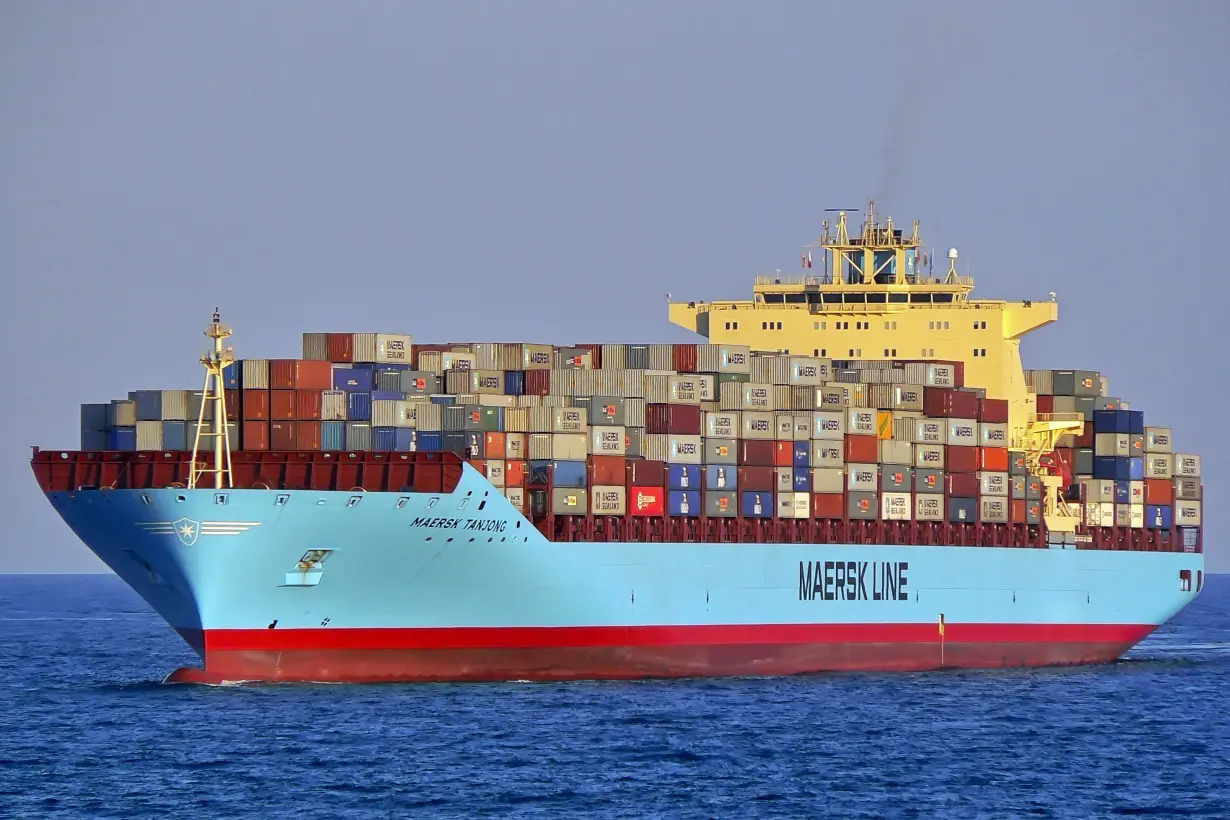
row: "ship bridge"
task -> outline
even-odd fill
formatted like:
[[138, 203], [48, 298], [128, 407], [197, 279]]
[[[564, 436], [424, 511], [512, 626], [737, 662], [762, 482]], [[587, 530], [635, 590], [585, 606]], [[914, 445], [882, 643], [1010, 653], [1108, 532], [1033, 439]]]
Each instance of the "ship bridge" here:
[[1020, 340], [1031, 331], [1058, 320], [1058, 306], [1052, 297], [1042, 302], [973, 299], [974, 278], [958, 273], [958, 251], [949, 249], [937, 275], [932, 251], [920, 240], [917, 220], [908, 236], [894, 226], [891, 218], [879, 224], [871, 201], [859, 233], [849, 231], [847, 211], [839, 211], [835, 224], [824, 221], [822, 238], [802, 248], [802, 277], [757, 276], [751, 300], [672, 302], [669, 306], [669, 321], [706, 337], [711, 343], [747, 345], [753, 350], [852, 361], [884, 359], [964, 361], [966, 385], [985, 388], [988, 397], [1008, 399], [1012, 407], [1013, 427], [1019, 429], [1033, 417], [1033, 399], [1026, 386], [1019, 351]]

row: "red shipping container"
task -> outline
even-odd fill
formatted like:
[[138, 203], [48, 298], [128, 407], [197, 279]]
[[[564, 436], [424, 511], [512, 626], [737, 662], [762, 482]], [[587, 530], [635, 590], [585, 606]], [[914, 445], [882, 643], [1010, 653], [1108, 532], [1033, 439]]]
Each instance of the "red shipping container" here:
[[550, 394], [551, 381], [551, 370], [529, 370], [525, 372], [525, 379], [524, 394], [535, 396], [546, 396]]
[[1040, 414], [1052, 414], [1054, 411], [1054, 397], [1049, 395], [1039, 395], [1037, 398], [1037, 406], [1036, 411]]
[[331, 364], [326, 361], [294, 360], [270, 360], [269, 365], [271, 389], [303, 389], [331, 390], [333, 386], [333, 374]]
[[586, 350], [591, 353], [591, 369], [601, 369], [601, 344], [597, 343], [584, 343], [575, 345], [576, 348]]
[[[945, 491], [951, 496], [969, 498], [976, 498], [979, 494], [979, 482], [977, 476], [972, 473], [950, 473], [945, 476]], [[965, 449], [975, 449], [973, 448], [961, 448]]]
[[295, 423], [294, 421], [275, 421], [269, 423], [270, 435], [270, 449], [277, 451], [293, 451], [297, 449]]
[[316, 451], [321, 449], [322, 443], [322, 423], [318, 421], [296, 421], [295, 426], [295, 440], [297, 449], [305, 451]]
[[1027, 501], [1016, 499], [1009, 502], [1009, 519], [1011, 523], [1026, 523]]
[[666, 462], [638, 459], [627, 459], [627, 474], [626, 487], [664, 487], [666, 483]]
[[296, 418], [300, 420], [320, 420], [322, 416], [322, 390], [297, 390], [295, 394], [296, 406]]
[[1174, 498], [1174, 490], [1172, 480], [1168, 479], [1144, 479], [1144, 503], [1150, 505], [1172, 505]]
[[270, 391], [261, 389], [244, 389], [242, 393], [242, 412], [244, 420], [270, 420]]
[[980, 399], [978, 420], [981, 422], [992, 423], [1008, 423], [1009, 419], [1009, 405], [1007, 400], [999, 399]]
[[327, 333], [326, 337], [327, 355], [330, 362], [349, 363], [353, 361], [353, 334], [347, 333]]
[[592, 455], [591, 460], [592, 472], [590, 486], [601, 485], [625, 485], [625, 479], [627, 458], [620, 456]]
[[271, 390], [270, 415], [271, 420], [296, 420], [296, 393], [292, 390]]
[[702, 414], [700, 405], [656, 404], [647, 404], [646, 409], [646, 433], [651, 434], [699, 435], [702, 431]]
[[[487, 458], [496, 459], [504, 459], [507, 451], [507, 438], [505, 432], [488, 432], [484, 434], [483, 447], [482, 451]], [[617, 483], [622, 483], [622, 473], [621, 478]]]
[[978, 413], [979, 405], [979, 398], [975, 393], [946, 388], [924, 387], [924, 412], [926, 416], [937, 418], [975, 419]]
[[627, 493], [627, 507], [629, 515], [638, 516], [660, 516], [664, 514], [666, 494], [664, 487], [658, 486], [632, 486]]
[[1009, 468], [1009, 452], [1007, 448], [987, 447], [979, 447], [979, 469], [988, 472], [1007, 472]]
[[738, 440], [737, 445], [737, 464], [742, 465], [773, 467], [774, 463], [774, 452], [775, 442], [766, 440]]
[[776, 475], [775, 468], [771, 466], [758, 466], [743, 466], [738, 468], [738, 487], [740, 491], [773, 492], [776, 486]]
[[978, 471], [980, 463], [979, 448], [971, 446], [948, 445], [946, 453], [946, 467], [949, 472], [960, 473], [972, 473]]
[[862, 435], [846, 434], [844, 445], [845, 459], [847, 463], [877, 463], [879, 459], [879, 438], [875, 435]]
[[775, 467], [793, 467], [794, 441], [773, 441], [774, 449], [773, 462]]
[[845, 512], [845, 496], [840, 493], [814, 493], [812, 499], [813, 517], [823, 519], [843, 519]]
[[672, 353], [673, 369], [680, 373], [695, 373], [698, 365], [698, 348], [696, 344], [674, 344]]
[[265, 451], [270, 449], [270, 426], [268, 422], [259, 420], [253, 421], [243, 421], [241, 431], [242, 449], [246, 451]]
[[524, 487], [526, 482], [526, 462], [522, 460], [505, 460], [505, 487]]
[[242, 416], [241, 397], [240, 391], [236, 389], [228, 389], [224, 391], [225, 397], [227, 421], [234, 422], [240, 421]]
[[1091, 420], [1085, 420], [1082, 433], [1072, 438], [1074, 448], [1093, 448], [1095, 445], [1095, 434], [1094, 427]]

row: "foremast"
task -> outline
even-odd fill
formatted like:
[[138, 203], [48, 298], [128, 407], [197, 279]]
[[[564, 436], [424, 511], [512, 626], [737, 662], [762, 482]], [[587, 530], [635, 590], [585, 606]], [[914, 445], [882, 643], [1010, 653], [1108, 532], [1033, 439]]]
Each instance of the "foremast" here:
[[[214, 488], [219, 489], [232, 487], [232, 467], [224, 381], [224, 369], [235, 361], [232, 348], [223, 346], [223, 341], [233, 335], [231, 329], [221, 323], [219, 310], [215, 308], [211, 323], [203, 333], [212, 340], [212, 349], [207, 351], [199, 360], [206, 370], [206, 374], [193, 445], [188, 488], [195, 489], [204, 476], [212, 475]], [[198, 460], [202, 439], [212, 442], [213, 457], [212, 466]], [[211, 409], [212, 421], [211, 430], [205, 427], [207, 408]]]

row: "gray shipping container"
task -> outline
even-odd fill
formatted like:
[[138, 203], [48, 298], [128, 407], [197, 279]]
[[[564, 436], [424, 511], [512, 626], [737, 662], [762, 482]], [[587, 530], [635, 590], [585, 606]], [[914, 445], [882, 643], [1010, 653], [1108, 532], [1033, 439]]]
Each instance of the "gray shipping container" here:
[[879, 504], [876, 492], [865, 492], [853, 491], [848, 493], [847, 516], [853, 520], [877, 520], [879, 513]]
[[1055, 370], [1053, 374], [1053, 388], [1055, 395], [1060, 395], [1084, 397], [1099, 397], [1101, 387], [1100, 376], [1096, 371], [1074, 370]]
[[705, 499], [705, 514], [710, 517], [735, 517], [738, 512], [737, 493], [729, 491], [706, 491], [704, 495]]
[[587, 406], [589, 418], [592, 424], [599, 425], [625, 426], [627, 422], [627, 404], [629, 400], [622, 397], [606, 396], [596, 396], [589, 399]]
[[737, 440], [732, 438], [712, 438], [706, 437], [703, 444], [704, 456], [703, 464], [724, 465], [736, 465], [738, 460], [737, 445]]
[[942, 470], [916, 467], [913, 472], [913, 489], [914, 493], [940, 494], [944, 493], [944, 474]]
[[882, 492], [899, 492], [908, 493], [912, 491], [913, 479], [913, 469], [907, 466], [891, 465], [886, 465], [881, 468], [881, 477], [880, 488]]

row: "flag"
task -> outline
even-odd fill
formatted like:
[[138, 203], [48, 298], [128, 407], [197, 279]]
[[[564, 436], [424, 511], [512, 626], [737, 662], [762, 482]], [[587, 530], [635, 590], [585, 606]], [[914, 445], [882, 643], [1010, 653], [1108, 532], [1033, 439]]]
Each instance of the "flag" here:
[[811, 269], [813, 266], [812, 256], [809, 249], [806, 256], [806, 266]]
[[938, 619], [938, 632], [940, 637], [944, 637], [945, 633], [945, 625], [944, 616], [941, 612]]

